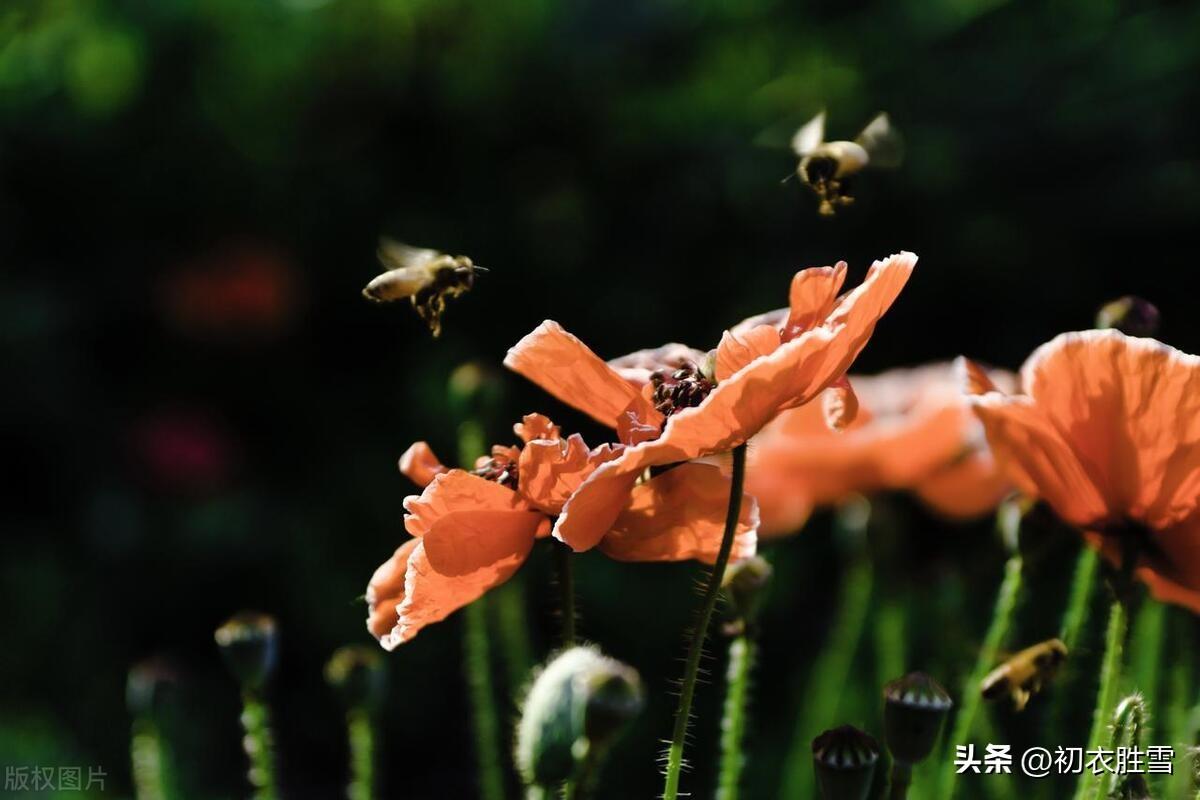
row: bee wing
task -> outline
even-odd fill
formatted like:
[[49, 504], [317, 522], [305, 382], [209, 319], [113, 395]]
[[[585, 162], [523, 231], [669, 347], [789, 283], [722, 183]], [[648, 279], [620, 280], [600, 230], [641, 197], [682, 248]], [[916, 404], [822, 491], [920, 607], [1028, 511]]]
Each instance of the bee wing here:
[[377, 251], [378, 258], [383, 267], [385, 272], [399, 269], [420, 267], [439, 257], [441, 253], [432, 249], [415, 247], [384, 237], [380, 241]]
[[791, 146], [794, 153], [801, 157], [808, 155], [818, 148], [824, 140], [826, 111], [822, 110], [815, 116], [796, 131], [791, 140]]
[[903, 160], [904, 150], [903, 140], [898, 131], [892, 126], [887, 113], [880, 113], [867, 124], [855, 141], [868, 152], [870, 166], [882, 168], [897, 168]]

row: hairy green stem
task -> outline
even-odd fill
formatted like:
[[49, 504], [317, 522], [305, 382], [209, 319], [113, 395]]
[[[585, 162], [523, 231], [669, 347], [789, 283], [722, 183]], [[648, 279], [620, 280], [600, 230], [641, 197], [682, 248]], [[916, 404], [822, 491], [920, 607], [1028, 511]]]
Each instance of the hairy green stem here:
[[350, 781], [347, 791], [348, 800], [370, 800], [375, 796], [374, 783], [374, 731], [370, 712], [366, 708], [352, 708], [347, 715], [347, 726], [351, 768]]
[[254, 800], [274, 800], [278, 797], [277, 782], [274, 758], [274, 746], [268, 707], [257, 692], [246, 689], [243, 693], [243, 708], [241, 720], [245, 735], [243, 739], [244, 749], [249, 760], [248, 780], [254, 788]]
[[519, 573], [491, 593], [494, 599], [490, 606], [495, 614], [495, 625], [498, 632], [498, 640], [505, 667], [508, 685], [514, 693], [524, 685], [533, 666], [532, 646], [530, 642], [525, 605], [525, 590], [523, 576]]
[[[1144, 704], [1153, 715], [1159, 712], [1158, 699], [1161, 673], [1159, 669], [1166, 623], [1166, 606], [1161, 603], [1148, 599], [1141, 606], [1134, 620], [1130, 637], [1130, 658], [1129, 671], [1135, 689], [1141, 694]], [[1142, 721], [1145, 737], [1148, 742], [1153, 732], [1152, 717], [1147, 715]]]
[[[1125, 638], [1128, 626], [1127, 610], [1120, 599], [1115, 599], [1111, 606], [1107, 630], [1099, 687], [1091, 731], [1085, 752], [1095, 750], [1103, 745], [1120, 689], [1121, 669]], [[1079, 780], [1075, 796], [1076, 800], [1092, 800], [1107, 797], [1110, 773], [1104, 770], [1098, 777], [1085, 771]]]
[[704, 596], [687, 656], [672, 736], [667, 753], [663, 800], [677, 800], [684, 749], [694, 693], [704, 644], [732, 548], [742, 503], [746, 457], [746, 445], [742, 444], [733, 449], [730, 493], [723, 535], [718, 555], [708, 579]]
[[560, 593], [561, 634], [563, 647], [568, 648], [576, 644], [576, 613], [573, 565], [573, 551], [569, 545], [552, 539], [552, 545], [555, 553], [556, 575]]
[[737, 800], [742, 772], [745, 762], [743, 744], [750, 687], [750, 676], [756, 655], [756, 646], [749, 632], [745, 630], [730, 641], [726, 678], [727, 690], [723, 711], [720, 747], [720, 757], [717, 800]]
[[1194, 694], [1193, 630], [1190, 621], [1176, 612], [1172, 621], [1172, 647], [1176, 653], [1171, 662], [1168, 680], [1169, 702], [1164, 704], [1165, 712], [1163, 716], [1169, 742], [1175, 749], [1176, 763], [1171, 775], [1166, 778], [1163, 795], [1166, 800], [1185, 800], [1191, 793], [1191, 769], [1186, 754], [1182, 760], [1178, 757], [1194, 744], [1195, 736], [1193, 706], [1195, 701]]
[[[820, 652], [804, 687], [803, 712], [797, 715], [790, 743], [782, 785], [782, 797], [805, 797], [811, 794], [814, 781], [811, 742], [820, 732], [833, 725], [864, 629], [870, 605], [873, 580], [873, 569], [869, 558], [860, 555], [854, 558], [845, 576], [837, 607], [838, 611], [825, 646]], [[869, 506], [860, 503], [841, 509], [836, 524], [844, 537], [862, 543], [869, 520]]]
[[[981, 700], [980, 684], [994, 666], [999, 650], [1012, 623], [1022, 580], [1022, 560], [1020, 555], [1012, 555], [1005, 564], [1005, 573], [997, 595], [992, 619], [974, 667], [968, 676], [961, 692], [961, 706], [956, 716], [949, 743], [948, 754], [957, 753], [957, 747], [968, 744]], [[948, 800], [952, 798], [957, 780], [957, 772], [953, 758], [946, 758], [942, 776], [942, 796]]]
[[494, 705], [494, 697], [485, 596], [464, 608], [464, 645], [465, 655], [464, 664], [471, 705], [476, 748], [476, 762], [480, 786], [480, 797], [484, 800], [503, 800], [505, 793], [500, 744], [500, 728]]
[[1073, 652], [1077, 645], [1087, 617], [1099, 564], [1099, 554], [1090, 547], [1084, 546], [1077, 561], [1067, 606], [1063, 619], [1061, 631], [1059, 637], [1067, 647], [1069, 652]]
[[136, 800], [165, 800], [168, 796], [165, 765], [165, 755], [162, 737], [159, 728], [152, 720], [143, 717], [135, 720], [131, 740], [131, 766]]

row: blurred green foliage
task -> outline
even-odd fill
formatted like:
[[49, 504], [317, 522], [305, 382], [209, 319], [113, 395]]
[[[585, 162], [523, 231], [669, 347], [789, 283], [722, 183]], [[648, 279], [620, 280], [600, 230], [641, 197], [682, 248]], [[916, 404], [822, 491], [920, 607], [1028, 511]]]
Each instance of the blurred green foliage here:
[[[284, 784], [297, 796], [331, 797], [345, 781], [346, 751], [338, 702], [321, 680], [321, 664], [338, 645], [365, 640], [361, 594], [372, 569], [400, 542], [404, 483], [393, 462], [413, 439], [427, 439], [448, 459], [459, 420], [447, 411], [443, 387], [455, 365], [472, 358], [497, 365], [506, 348], [545, 317], [557, 318], [607, 357], [672, 339], [709, 347], [730, 322], [778, 305], [794, 268], [846, 258], [859, 276], [870, 260], [905, 247], [922, 256], [917, 275], [860, 362], [867, 371], [965, 353], [1010, 367], [1057, 331], [1086, 326], [1100, 303], [1127, 292], [1151, 298], [1164, 313], [1163, 339], [1193, 353], [1200, 348], [1188, 260], [1200, 203], [1200, 168], [1192, 111], [1200, 106], [1200, 6], [1180, 2], [936, 0], [566, 2], [506, 0], [11, 0], [0, 8], [0, 346], [5, 368], [5, 500], [0, 601], [8, 610], [0, 662], [0, 763], [103, 765], [122, 792], [129, 784], [124, 679], [129, 666], [152, 653], [169, 656], [183, 674], [168, 727], [189, 798], [242, 794], [236, 688], [220, 667], [211, 630], [238, 608], [262, 608], [279, 616], [283, 647], [275, 701]], [[956, 691], [982, 637], [1005, 555], [985, 522], [949, 527], [902, 498], [877, 501], [871, 616], [834, 718], [879, 732], [879, 671], [925, 669]], [[694, 566], [621, 565], [588, 555], [578, 565], [583, 632], [644, 675], [649, 706], [613, 755], [601, 796], [649, 796], [659, 784], [653, 756], [668, 727], [681, 633], [693, 605]], [[846, 563], [822, 514], [804, 535], [768, 548], [777, 576], [765, 616], [750, 732], [749, 797], [773, 797], [815, 652], [829, 632]], [[469, 796], [457, 618], [388, 657], [392, 690], [381, 743], [387, 797]], [[787, 136], [820, 107], [829, 108], [831, 134], [848, 135], [885, 108], [908, 138], [908, 161], [898, 173], [864, 176], [856, 205], [833, 220], [817, 219], [813, 199], [791, 181]], [[374, 242], [382, 234], [470, 255], [493, 270], [446, 314], [447, 333], [434, 344], [405, 309], [366, 307], [357, 292], [374, 271]], [[1013, 645], [1053, 635], [1070, 577], [1075, 543], [1043, 524]], [[1096, 629], [1059, 685], [1072, 701], [1064, 742], [1046, 740], [1047, 704], [993, 715], [997, 741], [1083, 744], [1094, 683]], [[596, 427], [505, 374], [503, 407], [486, 424], [498, 442], [521, 413], [538, 409], [600, 441]], [[531, 637], [539, 657], [554, 640], [548, 563], [540, 552], [527, 572]], [[689, 785], [711, 785], [719, 692], [701, 690]], [[282, 265], [290, 287], [228, 255], [247, 245]], [[1159, 692], [1169, 717], [1186, 702]], [[1172, 675], [1172, 686], [1195, 687], [1195, 675]], [[1172, 610], [1167, 628], [1195, 629]]]

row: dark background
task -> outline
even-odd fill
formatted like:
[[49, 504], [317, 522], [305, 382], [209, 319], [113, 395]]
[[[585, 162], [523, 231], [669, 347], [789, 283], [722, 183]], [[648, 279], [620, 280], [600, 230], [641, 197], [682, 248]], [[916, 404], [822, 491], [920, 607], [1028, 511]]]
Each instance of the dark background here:
[[[1135, 292], [1161, 307], [1164, 340], [1193, 353], [1200, 347], [1192, 264], [1200, 191], [1195, 113], [1200, 95], [1200, 9], [1192, 3], [965, 0], [683, 2], [335, 0], [11, 1], [0, 8], [0, 345], [4, 375], [0, 763], [102, 765], [119, 791], [129, 784], [124, 680], [130, 664], [157, 653], [171, 658], [181, 675], [171, 731], [189, 798], [242, 794], [236, 688], [217, 660], [211, 631], [232, 612], [250, 606], [279, 616], [284, 656], [274, 696], [286, 784], [297, 797], [334, 797], [345, 773], [340, 711], [319, 670], [335, 646], [367, 640], [361, 595], [372, 570], [402, 540], [401, 499], [412, 490], [394, 464], [411, 440], [427, 439], [450, 460], [458, 418], [447, 412], [443, 387], [453, 367], [471, 358], [493, 367], [504, 405], [489, 422], [490, 439], [505, 441], [518, 414], [537, 409], [599, 441], [602, 432], [499, 368], [505, 349], [547, 316], [560, 321], [606, 357], [676, 339], [705, 349], [741, 317], [781, 305], [793, 271], [846, 258], [857, 283], [871, 260], [905, 248], [921, 255], [916, 275], [858, 363], [863, 372], [966, 354], [1011, 368], [1054, 333], [1088, 326], [1099, 304]], [[683, 628], [694, 603], [694, 565], [615, 565], [592, 553], [579, 560], [583, 633], [643, 672], [652, 703], [615, 755], [601, 796], [650, 797], [659, 787], [652, 752], [668, 731]], [[897, 552], [883, 566], [887, 587], [910, 610], [908, 662], [954, 682], [982, 636], [1003, 556], [987, 525], [945, 526], [898, 497], [887, 502]], [[387, 658], [393, 691], [385, 718], [383, 778], [390, 798], [470, 797], [472, 763], [460, 669], [460, 620], [453, 617]], [[772, 547], [779, 574], [767, 619], [749, 780], [752, 796], [771, 798], [806, 672], [829, 624], [843, 562], [820, 515], [805, 535]], [[792, 180], [787, 135], [823, 106], [834, 137], [849, 137], [881, 108], [907, 136], [908, 158], [899, 172], [863, 175], [856, 204], [832, 220], [817, 217], [814, 199]], [[361, 299], [380, 234], [471, 256], [492, 271], [447, 311], [443, 338], [434, 342], [406, 307], [374, 308]], [[541, 553], [524, 578], [537, 653], [553, 645], [552, 593]], [[712, 775], [716, 691], [702, 688], [690, 783], [700, 792]], [[1072, 561], [1068, 546], [1045, 564], [1047, 589], [1023, 612], [1031, 631], [1047, 628], [1043, 599], [1056, 615]], [[847, 720], [878, 726], [871, 662], [860, 658], [863, 688], [843, 705]], [[1014, 745], [1038, 726], [1015, 722]]]

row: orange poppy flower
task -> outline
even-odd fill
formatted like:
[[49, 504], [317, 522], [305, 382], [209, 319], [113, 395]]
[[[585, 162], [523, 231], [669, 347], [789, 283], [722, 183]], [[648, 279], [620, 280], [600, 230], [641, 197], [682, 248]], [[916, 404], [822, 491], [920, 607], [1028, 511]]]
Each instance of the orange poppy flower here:
[[[839, 503], [853, 494], [887, 490], [911, 490], [936, 511], [950, 517], [971, 517], [993, 510], [1010, 488], [1010, 483], [995, 466], [979, 424], [961, 390], [961, 380], [949, 361], [910, 369], [898, 369], [874, 376], [850, 378], [860, 408], [842, 431], [832, 430], [822, 404], [814, 403], [781, 413], [753, 439], [749, 452], [746, 491], [759, 499], [763, 536], [792, 533], [802, 526], [814, 506]], [[1015, 376], [997, 371], [991, 377], [1002, 386], [1015, 386]]]
[[917, 259], [913, 254], [903, 253], [873, 264], [861, 286], [840, 297], [847, 264], [802, 270], [792, 279], [789, 308], [754, 318], [726, 332], [712, 358], [678, 344], [640, 352], [607, 364], [554, 321], [546, 321], [510, 350], [504, 363], [564, 402], [615, 429], [626, 447], [620, 455], [595, 470], [566, 504], [554, 527], [554, 535], [578, 551], [595, 546], [611, 528], [635, 483], [647, 468], [677, 463], [728, 451], [748, 440], [780, 412], [803, 405], [840, 379], [869, 339], [876, 324], [907, 282]]
[[998, 390], [976, 366], [967, 363], [972, 403], [999, 463], [1025, 492], [1041, 497], [1062, 519], [1082, 531], [1087, 541], [1117, 565], [1132, 553], [1137, 561], [1130, 565], [1156, 598], [1200, 611], [1200, 359], [1151, 339], [1133, 338], [1109, 329], [1063, 334], [1036, 350], [1021, 369], [1022, 394], [1008, 395]]
[[[590, 450], [578, 434], [566, 437], [544, 415], [532, 414], [514, 427], [521, 446], [497, 446], [470, 471], [445, 468], [424, 441], [413, 444], [400, 460], [400, 470], [424, 489], [421, 495], [405, 498], [405, 529], [413, 536], [377, 569], [367, 588], [368, 628], [388, 650], [414, 637], [424, 626], [439, 621], [510, 578], [528, 556], [536, 539], [548, 536], [553, 518], [596, 467], [619, 456], [623, 447], [606, 445]], [[669, 561], [695, 559], [710, 563], [716, 560], [723, 531], [728, 481], [714, 465], [692, 464], [666, 472], [633, 488], [599, 547], [609, 557], [624, 561]], [[757, 506], [747, 502], [739, 521], [733, 556], [744, 559], [756, 552]]]

